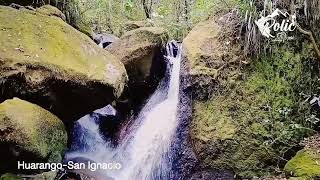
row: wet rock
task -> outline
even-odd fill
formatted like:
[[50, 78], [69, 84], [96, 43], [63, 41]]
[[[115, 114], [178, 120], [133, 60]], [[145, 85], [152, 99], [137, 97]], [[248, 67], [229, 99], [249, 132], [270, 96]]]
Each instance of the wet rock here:
[[127, 80], [126, 71], [123, 64], [117, 58], [106, 51], [96, 46], [91, 39], [73, 28], [55, 16], [48, 16], [41, 13], [24, 9], [18, 10], [8, 7], [0, 6], [0, 41], [1, 45], [0, 50], [0, 102], [13, 97], [19, 97], [33, 103], [37, 104], [55, 114], [66, 123], [76, 120], [88, 113], [96, 109], [104, 106], [110, 103], [116, 99], [121, 95]]
[[[14, 98], [15, 99], [7, 100], [0, 104], [0, 147], [1, 145], [0, 154], [1, 152], [0, 161], [0, 173], [7, 172], [17, 171], [17, 161], [34, 162], [59, 162], [62, 160], [62, 156], [67, 144], [67, 134], [64, 125], [57, 117], [46, 110], [36, 105], [20, 99]], [[24, 171], [21, 169], [20, 173]]]
[[121, 120], [120, 116], [114, 108], [110, 105], [105, 107], [97, 110], [79, 119], [75, 124], [73, 128], [72, 137], [72, 142], [70, 152], [79, 151], [86, 151], [92, 148], [92, 142], [99, 141], [105, 141], [112, 144], [116, 146], [118, 139], [118, 134], [120, 127]]
[[96, 41], [94, 42], [100, 46], [98, 47], [105, 48], [112, 43], [114, 43], [114, 42], [119, 40], [119, 38], [114, 35], [110, 34], [94, 34], [93, 36], [93, 40]]
[[25, 7], [18, 4], [12, 3], [9, 5], [9, 6], [16, 9], [24, 8]]
[[199, 166], [199, 162], [193, 149], [189, 131], [192, 118], [192, 99], [191, 92], [188, 88], [188, 82], [190, 77], [188, 74], [187, 63], [185, 59], [181, 63], [180, 83], [179, 96], [179, 109], [178, 107], [179, 124], [178, 128], [176, 132], [176, 137], [172, 145], [172, 149], [174, 156], [172, 158], [173, 162], [172, 175], [172, 179], [179, 180], [183, 180], [187, 179], [196, 171], [198, 166]]
[[117, 142], [117, 134], [119, 131], [121, 123], [121, 115], [110, 105], [109, 105], [105, 107], [94, 111], [91, 115], [95, 117], [98, 122], [96, 123], [99, 123], [100, 131], [106, 140], [109, 141], [113, 142], [113, 144], [116, 144]]
[[164, 44], [168, 40], [168, 36], [165, 30], [161, 28], [151, 27], [142, 27], [128, 32], [123, 35], [120, 40], [113, 43], [106, 48], [106, 50], [118, 57], [125, 66], [129, 77], [129, 84], [128, 96], [133, 99], [133, 106], [135, 107], [142, 103], [150, 93], [154, 91], [159, 82], [164, 75], [165, 71], [165, 62], [161, 51]]

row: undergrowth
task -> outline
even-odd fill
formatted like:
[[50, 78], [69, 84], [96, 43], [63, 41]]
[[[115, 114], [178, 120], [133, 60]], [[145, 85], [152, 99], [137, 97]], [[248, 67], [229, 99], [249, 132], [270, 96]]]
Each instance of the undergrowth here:
[[283, 45], [275, 45], [271, 53], [263, 55], [259, 58], [252, 59], [251, 63], [240, 79], [235, 82], [231, 82], [220, 83], [227, 85], [215, 93], [210, 100], [204, 101], [197, 101], [195, 104], [193, 130], [192, 133], [198, 141], [195, 146], [203, 161], [203, 167], [222, 168], [233, 169], [239, 177], [248, 177], [272, 175], [282, 173], [282, 169], [287, 161], [291, 158], [300, 147], [299, 142], [304, 138], [314, 134], [317, 126], [317, 121], [310, 121], [310, 118], [317, 117], [317, 107], [310, 105], [310, 101], [314, 95], [313, 94], [318, 91], [319, 80], [316, 71], [317, 65], [310, 55], [312, 50], [307, 43], [302, 43], [303, 49], [299, 52], [291, 46]]

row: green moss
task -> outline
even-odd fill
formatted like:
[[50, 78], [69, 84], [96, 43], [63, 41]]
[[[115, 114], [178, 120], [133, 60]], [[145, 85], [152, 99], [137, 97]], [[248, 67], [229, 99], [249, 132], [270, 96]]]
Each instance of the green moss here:
[[[304, 137], [308, 136], [314, 132], [311, 124], [306, 123], [305, 119], [311, 112], [309, 104], [303, 100], [299, 94], [300, 92], [311, 93], [310, 85], [316, 82], [313, 75], [311, 77], [310, 70], [305, 69], [303, 56], [287, 46], [279, 48], [274, 48], [273, 54], [252, 60], [250, 66], [240, 78], [234, 79], [230, 76], [223, 80], [219, 79], [220, 88], [211, 99], [195, 102], [194, 108], [192, 128], [192, 136], [195, 140], [195, 148], [203, 162], [202, 166], [207, 167], [233, 169], [240, 177], [247, 177], [273, 175], [278, 167], [283, 167], [286, 162], [280, 159], [292, 147], [297, 145]], [[220, 125], [225, 123], [225, 127]]]
[[150, 27], [142, 27], [137, 29], [130, 31], [126, 33], [117, 41], [108, 46], [106, 50], [118, 57], [125, 66], [131, 82], [145, 82], [148, 78], [150, 76], [152, 64], [154, 59], [157, 54], [161, 49], [168, 39], [168, 35], [166, 31], [162, 28]]
[[66, 21], [66, 18], [64, 14], [57, 8], [53, 6], [49, 5], [45, 5], [41, 6], [42, 7], [36, 9], [37, 12], [42, 14], [44, 15], [51, 16], [55, 16], [60, 18], [65, 21]]
[[218, 36], [221, 29], [219, 27], [213, 20], [209, 20], [198, 24], [188, 35], [183, 41], [183, 46], [184, 50], [183, 53], [188, 57], [188, 61], [190, 65], [191, 70], [190, 70], [193, 75], [207, 73], [210, 75], [215, 70], [209, 70], [206, 66], [207, 62], [203, 61], [202, 58], [210, 57], [214, 54], [217, 59], [209, 59], [213, 62], [219, 58], [220, 58], [223, 52], [221, 51], [219, 45], [222, 44], [218, 42]]
[[0, 141], [14, 143], [22, 149], [33, 153], [44, 159], [49, 158], [49, 162], [59, 162], [62, 158], [62, 154], [66, 147], [67, 141], [67, 135], [63, 123], [54, 115], [38, 106], [22, 100], [16, 98], [8, 100], [0, 104], [0, 130], [4, 132], [12, 132], [2, 134]]
[[84, 23], [78, 23], [77, 25], [77, 29], [81, 32], [88, 36], [88, 37], [93, 38], [93, 32], [89, 25], [87, 25]]
[[48, 16], [28, 10], [18, 10], [8, 7], [0, 6], [0, 25], [1, 29], [0, 34], [0, 60], [2, 60], [7, 64], [22, 64], [39, 65], [46, 67], [54, 72], [70, 79], [89, 79], [101, 82], [114, 87], [118, 96], [121, 94], [126, 78], [125, 70], [123, 64], [115, 57], [106, 51], [100, 48], [86, 36], [73, 28], [57, 17]]
[[22, 178], [13, 174], [9, 173], [5, 173], [7, 174], [3, 174], [0, 178], [0, 180], [22, 180]]
[[197, 121], [201, 121], [201, 123], [194, 122], [198, 125], [196, 126], [195, 126], [194, 130], [197, 135], [197, 137], [196, 138], [201, 140], [202, 141], [206, 142], [210, 140], [214, 140], [218, 139], [220, 140], [231, 139], [235, 134], [236, 128], [230, 117], [226, 116], [224, 109], [223, 111], [224, 106], [220, 106], [217, 104], [210, 104], [201, 102], [197, 102], [195, 105], [195, 112], [197, 112], [195, 116], [195, 120]]
[[300, 150], [296, 155], [296, 156], [291, 159], [286, 165], [284, 169], [288, 174], [300, 177], [310, 177], [308, 178], [320, 177], [320, 153], [315, 150]]
[[131, 39], [132, 41], [141, 42], [141, 43], [146, 42], [156, 43], [162, 45], [163, 45], [167, 42], [168, 38], [168, 35], [165, 29], [157, 27], [140, 27], [142, 28], [135, 29], [131, 31], [126, 32], [121, 38], [122, 39]]

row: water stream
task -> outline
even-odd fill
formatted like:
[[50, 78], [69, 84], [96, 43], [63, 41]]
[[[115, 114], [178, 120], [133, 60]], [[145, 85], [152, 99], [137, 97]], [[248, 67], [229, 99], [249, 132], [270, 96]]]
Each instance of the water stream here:
[[65, 159], [69, 160], [116, 163], [121, 165], [120, 169], [115, 168], [106, 170], [101, 170], [93, 172], [89, 170], [83, 173], [93, 176], [97, 179], [102, 180], [110, 179], [119, 180], [165, 180], [170, 179], [170, 175], [172, 167], [171, 148], [179, 121], [177, 117], [179, 98], [179, 84], [181, 52], [180, 44], [173, 42], [169, 42], [166, 47], [166, 58], [168, 62], [167, 72], [166, 76], [159, 85], [157, 89], [147, 102], [137, 117], [127, 131], [124, 138], [116, 145], [103, 137], [99, 129], [99, 120], [103, 117], [115, 115], [115, 110], [110, 106], [97, 110], [93, 113], [82, 118], [77, 123], [75, 129], [76, 138], [71, 149], [66, 155]]

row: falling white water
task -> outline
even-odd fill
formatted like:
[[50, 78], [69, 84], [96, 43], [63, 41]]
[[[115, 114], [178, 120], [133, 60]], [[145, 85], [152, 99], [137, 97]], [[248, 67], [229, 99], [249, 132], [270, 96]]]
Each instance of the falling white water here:
[[72, 159], [81, 158], [94, 161], [95, 162], [100, 162], [97, 160], [106, 159], [105, 152], [111, 151], [112, 147], [110, 147], [110, 142], [106, 142], [100, 132], [98, 120], [99, 116], [95, 116], [95, 114], [99, 114], [101, 116], [106, 116], [110, 115], [115, 116], [117, 111], [111, 106], [109, 105], [103, 108], [95, 110], [92, 115], [87, 115], [83, 117], [78, 120], [76, 126], [78, 126], [76, 130], [77, 134], [74, 135], [77, 142], [72, 142], [78, 146], [80, 143], [81, 148], [75, 148], [77, 149], [66, 154], [65, 159], [74, 160]]
[[[175, 42], [170, 42], [167, 46], [167, 54], [166, 58], [169, 63], [167, 70], [170, 79], [168, 83], [164, 80], [160, 84], [158, 88], [145, 105], [131, 127], [130, 127], [126, 136], [116, 148], [101, 147], [101, 136], [97, 133], [97, 147], [101, 149], [96, 151], [85, 157], [96, 162], [119, 162], [123, 167], [119, 170], [104, 170], [103, 172], [99, 171], [99, 174], [104, 174], [105, 176], [101, 178], [101, 175], [97, 178], [103, 180], [109, 179], [120, 180], [156, 180], [169, 179], [171, 166], [170, 150], [178, 124], [177, 111], [178, 111], [179, 93], [181, 49], [180, 45]], [[91, 124], [86, 124], [82, 123], [83, 126], [90, 126], [91, 130], [98, 132], [98, 128]]]
[[[174, 49], [173, 45], [177, 45], [170, 43], [167, 47], [167, 58], [170, 64], [170, 80], [168, 85], [169, 89], [159, 87], [142, 110], [140, 114], [136, 120], [130, 133], [123, 142], [120, 147], [120, 152], [123, 156], [122, 160], [125, 164], [122, 171], [113, 178], [119, 180], [142, 180], [165, 179], [169, 176], [170, 166], [171, 165], [169, 151], [178, 123], [177, 114], [177, 110], [179, 98], [179, 86], [180, 64], [181, 52], [179, 47], [178, 52], [176, 57], [174, 57]], [[162, 91], [167, 91], [167, 95], [168, 96], [162, 96], [166, 93]], [[166, 85], [164, 82], [162, 85]]]

